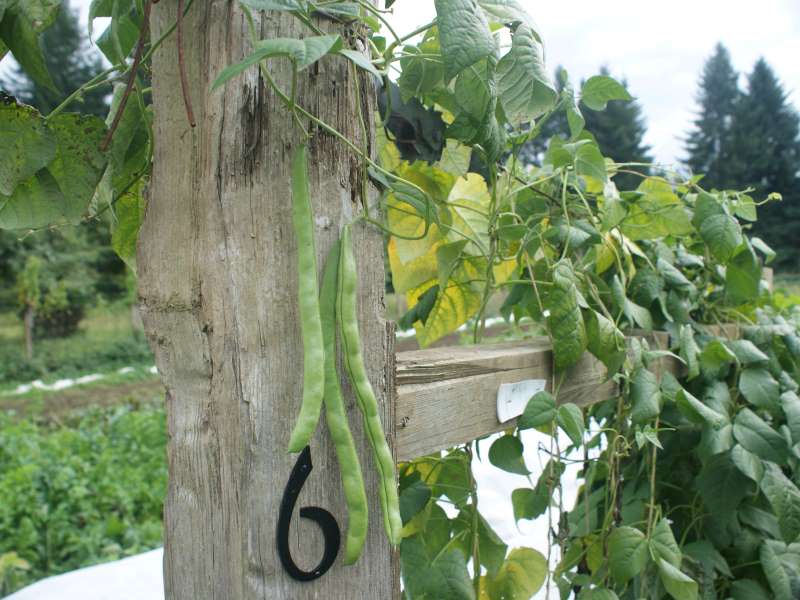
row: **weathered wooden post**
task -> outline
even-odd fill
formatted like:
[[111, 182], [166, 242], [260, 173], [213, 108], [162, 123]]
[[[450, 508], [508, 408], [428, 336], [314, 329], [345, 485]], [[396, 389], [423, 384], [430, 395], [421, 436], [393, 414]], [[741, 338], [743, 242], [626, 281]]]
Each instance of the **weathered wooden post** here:
[[[189, 128], [183, 106], [174, 35], [153, 56], [155, 158], [147, 211], [139, 243], [138, 265], [142, 316], [167, 390], [169, 485], [165, 508], [165, 587], [169, 600], [385, 599], [397, 593], [399, 582], [396, 559], [382, 530], [374, 466], [350, 395], [348, 404], [370, 495], [371, 525], [365, 552], [355, 567], [342, 567], [341, 557], [323, 577], [303, 584], [287, 576], [276, 552], [276, 528], [282, 496], [297, 457], [285, 451], [301, 398], [302, 348], [297, 308], [296, 244], [291, 221], [290, 168], [292, 152], [301, 139], [285, 106], [268, 90], [255, 68], [212, 93], [211, 84], [224, 67], [241, 59], [251, 48], [246, 21], [234, 0], [195, 1], [184, 24], [184, 54], [198, 127]], [[392, 432], [393, 334], [384, 317], [384, 273], [380, 233], [359, 227], [353, 232], [360, 279], [359, 316], [369, 374], [383, 407], [385, 429]], [[342, 225], [351, 220], [362, 204], [360, 162], [325, 132], [317, 132], [310, 144], [310, 181], [315, 219], [319, 268]], [[300, 74], [296, 102], [354, 140], [362, 139], [349, 65], [341, 58], [327, 58]], [[314, 505], [332, 512], [344, 532], [346, 518], [338, 468], [330, 441], [322, 425], [310, 446], [314, 468], [300, 494], [296, 508]], [[292, 557], [301, 569], [312, 570], [323, 554], [323, 537], [315, 523], [299, 518], [296, 509], [290, 529]], [[302, 25], [285, 12], [255, 14], [260, 37], [302, 37]], [[153, 7], [153, 40], [175, 21], [177, 0], [163, 0]], [[289, 63], [276, 60], [269, 65], [279, 85], [288, 91], [291, 79]], [[344, 26], [320, 20], [319, 27], [335, 32]], [[372, 101], [363, 100], [368, 124], [372, 122]]]

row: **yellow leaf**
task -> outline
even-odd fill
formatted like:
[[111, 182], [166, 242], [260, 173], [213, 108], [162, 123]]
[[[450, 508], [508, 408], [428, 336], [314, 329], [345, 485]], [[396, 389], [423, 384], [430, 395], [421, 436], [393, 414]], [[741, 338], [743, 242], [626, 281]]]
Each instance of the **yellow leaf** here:
[[478, 600], [492, 600], [489, 594], [488, 588], [489, 584], [488, 583], [488, 579], [486, 575], [481, 575], [479, 583], [479, 596]]
[[503, 283], [506, 281], [516, 272], [518, 264], [516, 259], [510, 259], [501, 262], [493, 267], [493, 274], [496, 283]]
[[[489, 246], [488, 215], [491, 198], [485, 181], [480, 175], [473, 173], [468, 173], [465, 177], [459, 178], [451, 189], [447, 202], [453, 216], [453, 228], [467, 236], [470, 241], [466, 249], [469, 254], [478, 255], [487, 255]], [[451, 231], [449, 236], [453, 242], [465, 238], [457, 233]]]
[[607, 270], [615, 263], [616, 255], [616, 250], [613, 239], [609, 234], [605, 234], [602, 243], [595, 246], [597, 257], [595, 263], [595, 269], [597, 274], [602, 274]]
[[469, 166], [471, 155], [471, 148], [452, 139], [447, 139], [446, 145], [442, 152], [442, 157], [436, 164], [437, 167], [453, 175], [459, 177], [467, 173]]
[[419, 287], [423, 284], [436, 278], [438, 266], [435, 250], [444, 240], [439, 240], [429, 249], [432, 250], [405, 263], [401, 261], [398, 251], [398, 245], [402, 245], [406, 241], [395, 238], [391, 238], [388, 245], [388, 254], [393, 286], [397, 293], [404, 293]]
[[400, 263], [406, 264], [429, 253], [437, 244], [443, 242], [443, 237], [436, 224], [431, 224], [426, 233], [425, 219], [418, 215], [412, 206], [397, 199], [392, 193], [387, 196], [387, 221], [390, 231], [395, 234], [391, 240], [396, 242], [396, 250]]
[[[418, 322], [415, 325], [418, 341], [421, 347], [426, 347], [435, 341], [455, 331], [480, 309], [481, 301], [481, 294], [470, 285], [451, 282], [450, 285], [439, 293], [432, 309], [424, 325]], [[435, 279], [406, 294], [410, 305], [414, 301], [432, 285], [436, 284], [438, 280]]]
[[455, 176], [439, 168], [429, 165], [423, 161], [417, 161], [413, 163], [402, 162], [396, 169], [396, 175], [413, 183], [422, 189], [437, 203], [443, 203], [447, 198], [456, 180]]

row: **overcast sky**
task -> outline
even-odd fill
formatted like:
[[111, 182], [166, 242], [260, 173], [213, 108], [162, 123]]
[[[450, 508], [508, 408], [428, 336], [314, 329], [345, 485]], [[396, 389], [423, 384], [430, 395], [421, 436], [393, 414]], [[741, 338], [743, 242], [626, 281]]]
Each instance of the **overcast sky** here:
[[[609, 0], [605, 2], [565, 0], [521, 0], [537, 23], [545, 41], [548, 65], [551, 71], [559, 64], [566, 68], [575, 82], [596, 73], [601, 65], [607, 65], [615, 76], [627, 78], [629, 90], [642, 103], [648, 126], [646, 141], [651, 146], [656, 160], [669, 163], [683, 157], [682, 141], [696, 110], [695, 98], [697, 82], [704, 62], [719, 40], [729, 48], [736, 69], [744, 74], [749, 71], [757, 58], [763, 56], [777, 72], [796, 107], [800, 108], [800, 0], [761, 0], [754, 2], [715, 0], [673, 0], [667, 4], [638, 0]], [[394, 21], [398, 33], [408, 32], [432, 19], [435, 14], [433, 0], [395, 0]], [[84, 15], [91, 0], [72, 0], [84, 6]]]

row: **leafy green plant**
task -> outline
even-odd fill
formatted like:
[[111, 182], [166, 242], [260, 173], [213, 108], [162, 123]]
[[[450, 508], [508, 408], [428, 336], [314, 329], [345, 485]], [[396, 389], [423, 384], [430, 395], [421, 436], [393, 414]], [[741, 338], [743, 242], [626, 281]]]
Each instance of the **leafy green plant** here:
[[6, 570], [0, 577], [4, 592], [10, 592], [42, 577], [130, 555], [158, 546], [161, 542], [161, 520], [166, 481], [166, 434], [163, 408], [147, 407], [136, 409], [127, 406], [108, 410], [94, 410], [55, 425], [0, 416], [0, 557], [6, 557]]

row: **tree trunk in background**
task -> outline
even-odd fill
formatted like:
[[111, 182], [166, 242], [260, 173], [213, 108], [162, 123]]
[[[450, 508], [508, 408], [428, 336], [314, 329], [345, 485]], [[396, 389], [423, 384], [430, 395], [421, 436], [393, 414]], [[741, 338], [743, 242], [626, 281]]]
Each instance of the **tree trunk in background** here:
[[35, 310], [33, 306], [28, 305], [25, 311], [23, 320], [26, 358], [29, 362], [33, 360], [34, 352], [34, 342]]
[[[370, 501], [370, 533], [363, 556], [356, 567], [342, 567], [343, 548], [332, 570], [315, 582], [300, 584], [286, 576], [276, 553], [276, 525], [282, 495], [297, 457], [285, 452], [301, 399], [302, 347], [297, 307], [296, 243], [291, 220], [290, 163], [300, 138], [285, 107], [264, 86], [255, 67], [212, 94], [210, 85], [224, 67], [241, 59], [251, 49], [245, 20], [234, 0], [195, 1], [185, 22], [184, 50], [198, 127], [193, 131], [187, 124], [179, 83], [175, 35], [154, 54], [153, 65], [155, 156], [147, 210], [139, 242], [139, 293], [143, 322], [167, 391], [169, 484], [165, 508], [165, 587], [169, 600], [307, 599], [350, 600], [392, 598], [400, 584], [396, 557], [390, 550], [384, 532], [377, 493], [378, 481], [352, 395], [347, 398], [353, 430], [361, 454]], [[369, 373], [381, 403], [386, 431], [394, 432], [391, 402], [393, 379], [393, 327], [384, 320], [382, 238], [379, 232], [358, 227], [353, 233], [360, 281], [359, 316]], [[318, 132], [308, 147], [319, 267], [341, 228], [360, 208], [360, 162], [328, 134]], [[328, 57], [299, 75], [297, 102], [356, 141], [361, 139], [350, 69], [343, 59]], [[323, 419], [311, 446], [314, 467], [296, 506], [320, 506], [335, 515], [344, 536], [347, 520], [338, 467]], [[294, 514], [291, 533], [293, 555], [300, 568], [311, 569], [322, 557], [322, 537], [316, 525]], [[259, 16], [261, 37], [299, 37], [309, 32], [284, 12]], [[153, 35], [156, 39], [175, 20], [176, 0], [163, 0], [153, 8]], [[281, 86], [289, 90], [290, 73], [287, 60], [273, 60], [269, 66]], [[341, 25], [321, 21], [320, 26], [335, 32]], [[371, 100], [366, 119], [372, 122]]]

